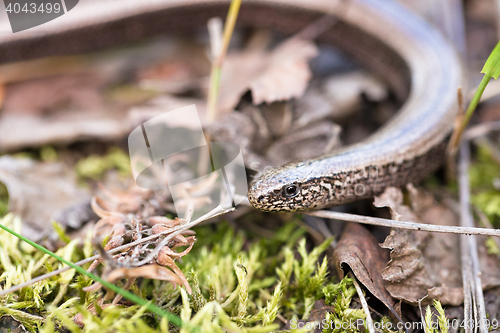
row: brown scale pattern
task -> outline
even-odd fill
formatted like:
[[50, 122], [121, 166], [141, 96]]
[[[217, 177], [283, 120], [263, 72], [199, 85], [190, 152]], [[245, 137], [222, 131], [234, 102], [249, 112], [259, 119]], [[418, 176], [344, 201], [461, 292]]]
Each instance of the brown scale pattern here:
[[319, 209], [351, 202], [362, 199], [370, 198], [383, 192], [386, 188], [391, 186], [400, 187], [409, 183], [416, 183], [420, 181], [427, 175], [433, 172], [442, 164], [445, 154], [447, 139], [424, 154], [411, 160], [405, 160], [400, 164], [393, 162], [377, 166], [370, 165], [356, 171], [343, 172], [327, 177], [313, 178], [304, 183], [300, 184], [300, 192], [295, 197], [289, 198], [285, 197], [280, 188], [274, 191], [261, 202], [253, 206], [266, 206], [266, 211], [295, 211]]

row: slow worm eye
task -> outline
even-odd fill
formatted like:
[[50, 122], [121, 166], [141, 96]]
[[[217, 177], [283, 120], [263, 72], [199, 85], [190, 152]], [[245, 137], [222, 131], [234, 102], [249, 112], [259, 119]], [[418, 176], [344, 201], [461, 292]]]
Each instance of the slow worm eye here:
[[297, 195], [299, 191], [299, 186], [294, 184], [290, 185], [287, 185], [283, 187], [282, 191], [284, 196], [290, 198], [291, 198]]

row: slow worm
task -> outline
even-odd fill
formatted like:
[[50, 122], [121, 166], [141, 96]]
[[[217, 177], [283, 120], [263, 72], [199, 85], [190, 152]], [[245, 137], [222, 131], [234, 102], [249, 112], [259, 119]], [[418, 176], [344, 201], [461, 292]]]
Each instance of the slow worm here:
[[[271, 169], [250, 185], [248, 199], [254, 207], [267, 211], [294, 211], [323, 208], [374, 196], [388, 186], [399, 186], [420, 180], [439, 166], [443, 160], [446, 140], [449, 136], [457, 109], [456, 89], [462, 84], [461, 64], [452, 47], [436, 30], [401, 5], [390, 0], [244, 0], [238, 18], [238, 25], [270, 28], [286, 34], [294, 34], [326, 14], [330, 14], [339, 20], [333, 27], [319, 36], [317, 40], [334, 45], [372, 72], [384, 79], [402, 104], [397, 114], [382, 128], [367, 140], [315, 159], [297, 162]], [[225, 17], [228, 8], [229, 0], [99, 0], [82, 1], [68, 13], [40, 27], [13, 34], [1, 34], [0, 39], [0, 63], [23, 60], [59, 54], [75, 54], [160, 34], [187, 31], [204, 26], [209, 18], [216, 16]]]

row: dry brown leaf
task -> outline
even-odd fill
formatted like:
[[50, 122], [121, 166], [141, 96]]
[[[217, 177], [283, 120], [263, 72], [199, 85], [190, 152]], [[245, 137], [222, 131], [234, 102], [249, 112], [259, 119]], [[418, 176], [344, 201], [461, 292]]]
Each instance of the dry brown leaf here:
[[175, 285], [179, 285], [184, 284], [180, 277], [173, 272], [167, 268], [154, 264], [138, 267], [128, 268], [124, 267], [115, 269], [111, 271], [106, 275], [106, 279], [108, 282], [112, 282], [122, 278], [135, 278], [142, 277], [152, 279], [160, 280], [169, 281]]
[[[188, 292], [190, 295], [192, 291], [188, 282], [186, 278], [182, 272], [175, 263], [172, 257], [172, 252], [167, 246], [161, 249], [156, 260], [159, 265], [164, 266], [171, 268], [174, 272], [180, 279]], [[194, 244], [194, 240], [188, 248], [181, 254], [179, 254], [179, 257], [188, 253], [192, 248]]]
[[245, 92], [251, 90], [254, 104], [267, 103], [295, 98], [302, 96], [312, 75], [308, 62], [312, 58], [318, 54], [318, 50], [312, 41], [296, 39], [289, 39], [270, 52], [256, 51], [250, 51], [238, 53], [231, 53], [226, 57], [222, 73], [219, 97], [219, 108], [222, 113], [233, 110]]
[[77, 187], [74, 175], [60, 163], [40, 163], [32, 160], [15, 158], [3, 155], [0, 159], [0, 182], [6, 185], [9, 195], [9, 210], [20, 216], [23, 222], [22, 234], [35, 241], [38, 241], [49, 234], [52, 228], [51, 221], [63, 222], [56, 218], [69, 206], [88, 201], [90, 197], [87, 191]]
[[401, 321], [401, 315], [395, 299], [386, 290], [382, 276], [382, 272], [389, 258], [389, 254], [387, 250], [381, 248], [373, 235], [364, 227], [355, 223], [349, 223], [346, 227], [339, 242], [336, 247], [334, 254], [337, 269], [341, 277], [345, 274], [342, 268], [344, 264], [348, 265], [360, 283], [362, 283], [373, 295], [387, 306], [397, 319]]
[[90, 114], [82, 111], [78, 113], [66, 114], [58, 116], [43, 118], [37, 116], [5, 114], [0, 115], [0, 153], [8, 151], [17, 150], [28, 147], [39, 147], [44, 145], [58, 143], [69, 143], [84, 139], [97, 139], [105, 141], [114, 140], [122, 138], [129, 133], [130, 129], [128, 123], [121, 118], [114, 118], [109, 116], [109, 113], [104, 112], [99, 114], [95, 113]]
[[224, 115], [211, 125], [210, 131], [217, 141], [237, 143], [241, 148], [244, 159], [251, 169], [262, 171], [265, 167], [285, 164], [293, 160], [313, 158], [330, 151], [339, 145], [340, 127], [327, 119], [323, 119], [299, 128], [295, 127], [292, 121], [294, 116], [289, 103], [275, 103], [261, 106], [246, 105], [242, 108], [242, 112], [235, 112]]
[[[190, 252], [196, 239], [189, 230], [174, 236], [164, 245], [161, 238], [152, 239], [130, 248], [124, 252], [111, 256], [105, 252], [127, 243], [138, 240], [147, 235], [155, 235], [161, 233], [167, 236], [169, 232], [175, 231], [175, 227], [183, 223], [181, 219], [170, 219], [159, 215], [151, 216], [162, 210], [159, 203], [166, 200], [164, 194], [142, 189], [134, 186], [125, 191], [117, 189], [109, 190], [100, 185], [102, 197], [93, 196], [92, 201], [92, 207], [101, 218], [95, 226], [94, 233], [95, 245], [102, 257], [93, 261], [88, 271], [95, 269], [100, 263], [104, 262], [114, 270], [104, 273], [104, 278], [111, 282], [123, 278], [127, 279], [124, 289], [128, 289], [138, 277], [170, 281], [174, 286], [182, 284], [190, 294], [191, 289], [185, 276], [175, 263], [175, 259], [182, 257]], [[84, 289], [88, 291], [97, 290], [102, 287], [98, 282]], [[111, 238], [104, 249], [99, 245], [103, 237]], [[172, 249], [187, 246], [185, 250], [177, 253]], [[144, 262], [146, 256], [151, 255], [151, 251], [157, 251], [154, 256]], [[112, 303], [116, 303], [121, 298], [117, 296]], [[192, 236], [185, 237], [188, 233]]]
[[271, 145], [267, 151], [266, 156], [272, 165], [282, 165], [294, 160], [301, 160], [313, 158], [329, 152], [340, 145], [340, 134], [341, 130], [340, 126], [330, 121], [324, 120], [324, 121], [312, 124], [306, 127], [301, 128], [277, 140]]
[[[399, 229], [392, 229], [390, 234], [381, 246], [391, 250], [390, 255], [391, 259], [382, 273], [383, 278], [386, 282], [386, 288], [393, 297], [414, 304], [428, 295], [424, 301], [428, 303], [437, 298], [442, 304], [457, 305], [463, 303], [462, 280], [460, 265], [459, 238], [457, 234], [432, 233]], [[435, 202], [431, 196], [416, 190], [413, 186], [409, 186], [411, 207], [403, 205], [403, 195], [400, 189], [394, 188], [389, 188], [380, 196], [375, 199], [374, 205], [378, 207], [390, 207], [393, 218], [408, 221], [446, 225], [458, 225], [458, 218], [451, 210]]]
[[262, 148], [266, 142], [262, 137], [262, 133], [257, 132], [268, 127], [264, 124], [256, 124], [250, 116], [242, 112], [234, 112], [223, 115], [219, 118], [210, 126], [209, 131], [215, 141], [224, 142], [232, 142], [237, 144], [240, 148], [246, 164], [253, 169], [259, 169], [259, 166], [265, 166], [270, 164], [261, 154]]
[[21, 113], [39, 115], [47, 114], [48, 112], [53, 113], [59, 109], [63, 109], [67, 112], [79, 109], [88, 112], [104, 108], [104, 100], [100, 93], [104, 81], [97, 75], [90, 73], [85, 74], [65, 75], [31, 80], [10, 84], [6, 86], [5, 97], [3, 112], [17, 114]]

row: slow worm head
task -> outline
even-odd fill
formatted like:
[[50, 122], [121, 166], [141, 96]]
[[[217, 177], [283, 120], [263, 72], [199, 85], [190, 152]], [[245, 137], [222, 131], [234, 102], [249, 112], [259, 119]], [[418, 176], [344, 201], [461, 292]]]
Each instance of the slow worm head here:
[[[335, 13], [334, 7], [331, 13], [339, 17], [340, 23], [328, 32], [324, 40], [331, 42], [348, 53], [368, 68], [383, 77], [399, 97], [404, 100], [400, 110], [385, 126], [365, 141], [337, 151], [331, 154], [270, 169], [252, 183], [247, 197], [254, 207], [266, 211], [296, 211], [318, 209], [371, 197], [380, 193], [388, 186], [402, 186], [411, 182], [417, 182], [440, 166], [445, 155], [446, 141], [451, 131], [458, 108], [456, 90], [462, 83], [462, 72], [460, 62], [452, 47], [435, 29], [400, 5], [391, 1], [356, 0], [348, 2], [349, 8], [344, 12]], [[341, 29], [344, 41], [340, 38], [336, 29]]]

